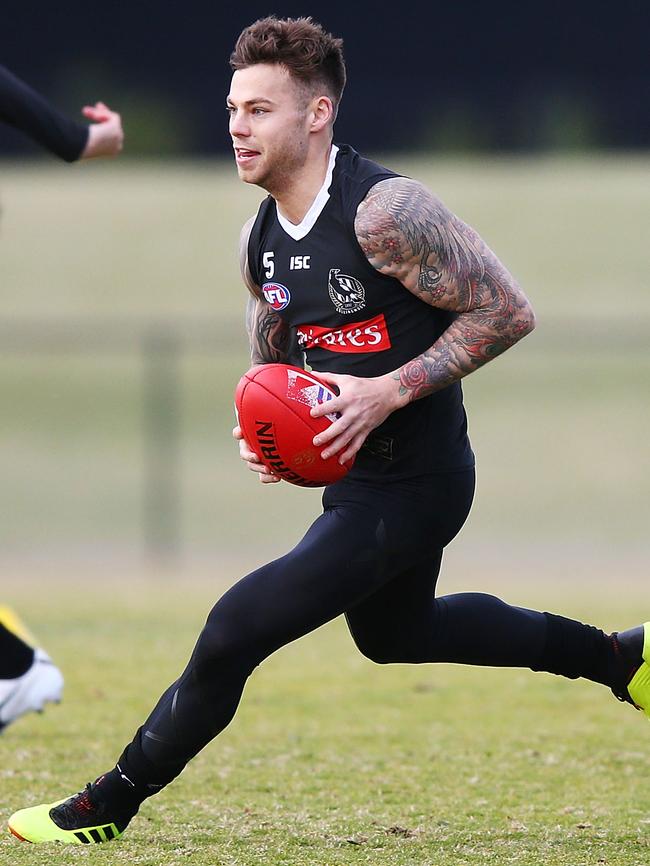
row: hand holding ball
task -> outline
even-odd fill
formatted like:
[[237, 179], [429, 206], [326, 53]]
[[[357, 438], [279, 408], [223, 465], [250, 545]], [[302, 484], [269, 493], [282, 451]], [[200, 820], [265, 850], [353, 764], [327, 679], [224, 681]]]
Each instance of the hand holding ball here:
[[315, 419], [309, 414], [312, 408], [337, 396], [316, 374], [307, 372], [301, 368], [283, 364], [267, 364], [253, 367], [241, 378], [236, 389], [235, 402], [238, 419], [245, 441], [256, 454], [260, 462], [269, 468], [273, 474], [295, 485], [306, 487], [320, 487], [337, 481], [345, 476], [353, 464], [353, 459], [341, 465], [337, 455], [323, 461], [320, 449], [312, 444], [314, 436], [328, 428], [337, 417], [329, 414]]

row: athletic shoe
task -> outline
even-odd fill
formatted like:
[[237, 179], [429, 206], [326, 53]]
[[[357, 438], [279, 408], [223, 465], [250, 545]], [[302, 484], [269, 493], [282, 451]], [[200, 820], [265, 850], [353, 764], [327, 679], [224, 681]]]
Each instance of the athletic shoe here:
[[21, 716], [32, 711], [42, 712], [46, 703], [50, 702], [57, 703], [61, 701], [63, 688], [63, 675], [42, 649], [35, 649], [32, 665], [23, 675], [15, 678], [0, 680], [0, 731]]
[[642, 661], [626, 687], [632, 702], [638, 709], [643, 710], [646, 716], [650, 718], [650, 621], [643, 624], [643, 638]]
[[31, 648], [36, 648], [37, 642], [34, 637], [14, 610], [4, 605], [0, 605], [0, 625], [2, 625]]
[[120, 837], [134, 814], [115, 815], [97, 795], [98, 782], [88, 784], [83, 791], [64, 800], [21, 810], [11, 816], [8, 823], [9, 831], [19, 840], [35, 843], [57, 841], [72, 844], [86, 844], [107, 842]]

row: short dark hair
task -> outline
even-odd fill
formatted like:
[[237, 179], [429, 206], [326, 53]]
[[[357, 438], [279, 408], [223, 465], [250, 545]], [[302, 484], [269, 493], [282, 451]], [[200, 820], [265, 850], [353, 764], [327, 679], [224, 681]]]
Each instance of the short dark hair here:
[[255, 22], [243, 30], [238, 39], [230, 58], [230, 66], [234, 71], [263, 63], [276, 63], [284, 66], [292, 77], [311, 91], [318, 86], [324, 86], [334, 103], [336, 112], [346, 81], [346, 74], [342, 39], [334, 37], [310, 17], [279, 19], [273, 15]]

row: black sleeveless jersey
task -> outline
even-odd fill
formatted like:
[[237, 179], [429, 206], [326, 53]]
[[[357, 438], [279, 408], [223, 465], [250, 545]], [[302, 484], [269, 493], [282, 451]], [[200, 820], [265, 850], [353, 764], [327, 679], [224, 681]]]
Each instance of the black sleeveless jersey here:
[[[405, 288], [397, 279], [381, 274], [370, 265], [357, 240], [354, 225], [357, 208], [374, 184], [396, 173], [360, 156], [348, 145], [333, 146], [327, 177], [309, 212], [298, 226], [281, 216], [271, 195], [261, 204], [248, 241], [248, 263], [254, 283], [260, 287], [267, 302], [296, 332], [308, 364], [313, 370], [373, 377], [391, 372], [429, 348], [453, 320], [453, 315], [424, 303]], [[350, 477], [363, 478], [385, 476], [395, 479], [471, 467], [474, 461], [467, 435], [467, 424], [460, 383], [455, 383], [425, 398], [419, 399], [390, 415], [370, 436], [358, 455]]]

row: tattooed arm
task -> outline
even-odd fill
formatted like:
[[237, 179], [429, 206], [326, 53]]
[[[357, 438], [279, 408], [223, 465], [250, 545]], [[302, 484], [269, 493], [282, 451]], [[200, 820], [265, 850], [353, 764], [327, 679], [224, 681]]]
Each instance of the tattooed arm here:
[[293, 364], [297, 366], [304, 366], [304, 356], [298, 346], [295, 330], [289, 327], [273, 309], [262, 299], [252, 295], [248, 298], [246, 313], [246, 323], [251, 349], [251, 364], [278, 363]]
[[275, 310], [264, 300], [260, 287], [254, 284], [249, 268], [247, 251], [248, 242], [254, 219], [252, 217], [243, 227], [240, 238], [240, 266], [242, 277], [250, 293], [247, 304], [246, 315], [246, 325], [250, 343], [252, 364], [277, 363], [286, 363], [304, 367], [304, 356], [298, 345], [295, 329], [286, 324]]
[[410, 291], [426, 303], [459, 314], [454, 322], [429, 349], [397, 370], [392, 376], [399, 384], [399, 395], [409, 401], [427, 395], [467, 375], [503, 352], [531, 331], [534, 326], [534, 314], [526, 297], [514, 279], [475, 231], [461, 221], [419, 183], [405, 178], [392, 178], [376, 184], [358, 208], [355, 224], [358, 240], [369, 261], [379, 272], [396, 278]]
[[[356, 453], [368, 434], [392, 412], [410, 402], [439, 390], [469, 374], [506, 350], [534, 328], [534, 314], [526, 297], [514, 279], [475, 231], [455, 216], [418, 182], [404, 178], [391, 178], [375, 184], [358, 208], [355, 223], [356, 238], [370, 263], [381, 273], [395, 278], [425, 303], [456, 313], [456, 319], [427, 350], [388, 375], [372, 379], [332, 376], [325, 377], [340, 388], [340, 396], [329, 403], [327, 411], [341, 413], [340, 419], [314, 441], [317, 445], [326, 444], [322, 457], [340, 453], [342, 462]], [[311, 414], [325, 414], [319, 408]]]
[[[240, 266], [242, 277], [250, 293], [246, 313], [246, 324], [250, 342], [252, 364], [277, 363], [287, 363], [304, 366], [303, 352], [298, 347], [296, 334], [265, 301], [259, 286], [254, 283], [249, 269], [247, 252], [250, 233], [255, 219], [251, 218], [243, 227], [240, 237]], [[233, 437], [238, 441], [240, 457], [251, 471], [258, 473], [259, 480], [263, 483], [278, 483], [281, 479], [271, 473], [267, 467], [260, 463], [257, 456], [244, 439], [241, 429], [238, 424], [233, 430]]]

